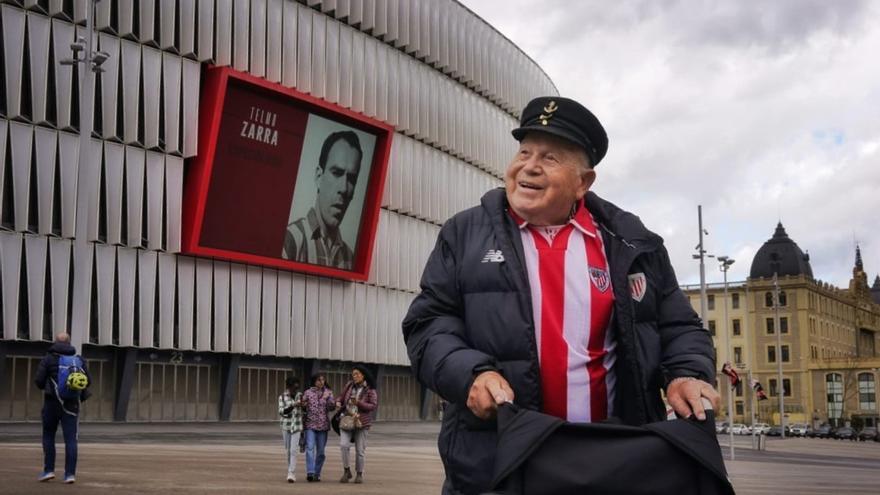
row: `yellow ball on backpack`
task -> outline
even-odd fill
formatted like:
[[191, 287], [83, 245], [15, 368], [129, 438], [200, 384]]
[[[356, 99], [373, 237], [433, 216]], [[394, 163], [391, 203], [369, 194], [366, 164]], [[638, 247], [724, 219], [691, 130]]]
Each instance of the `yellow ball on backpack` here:
[[88, 377], [84, 373], [80, 372], [73, 372], [68, 375], [66, 382], [68, 388], [72, 390], [79, 391], [84, 390], [88, 385]]

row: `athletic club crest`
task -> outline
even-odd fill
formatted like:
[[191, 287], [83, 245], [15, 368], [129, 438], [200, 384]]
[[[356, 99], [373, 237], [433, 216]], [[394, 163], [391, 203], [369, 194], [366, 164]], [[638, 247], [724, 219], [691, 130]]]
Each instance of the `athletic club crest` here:
[[604, 270], [599, 268], [589, 267], [589, 274], [592, 282], [595, 287], [602, 293], [606, 292], [610, 285], [610, 278], [607, 270]]
[[647, 284], [645, 274], [641, 272], [628, 275], [629, 288], [632, 298], [637, 302], [641, 302], [646, 292]]

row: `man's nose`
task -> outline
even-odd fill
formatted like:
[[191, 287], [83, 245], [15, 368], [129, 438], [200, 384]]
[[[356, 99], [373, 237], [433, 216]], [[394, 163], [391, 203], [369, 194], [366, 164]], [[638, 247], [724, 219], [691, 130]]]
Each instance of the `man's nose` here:
[[531, 175], [538, 175], [542, 172], [542, 168], [540, 166], [538, 158], [535, 156], [530, 156], [525, 162], [523, 167], [523, 171]]
[[343, 197], [348, 198], [352, 196], [354, 192], [355, 185], [350, 182], [346, 181], [342, 186], [339, 191], [339, 192]]

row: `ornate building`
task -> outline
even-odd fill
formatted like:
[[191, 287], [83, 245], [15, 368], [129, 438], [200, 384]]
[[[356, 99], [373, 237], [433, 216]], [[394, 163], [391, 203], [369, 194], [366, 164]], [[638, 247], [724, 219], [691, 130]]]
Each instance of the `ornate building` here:
[[[772, 237], [758, 250], [752, 262], [747, 281], [730, 283], [725, 301], [723, 284], [710, 284], [708, 288], [708, 314], [703, 318], [716, 343], [719, 371], [719, 388], [723, 395], [722, 409], [726, 409], [727, 378], [720, 374], [721, 367], [728, 360], [735, 365], [742, 380], [734, 391], [734, 421], [750, 423], [753, 411], [757, 421], [779, 424], [778, 393], [783, 389], [786, 423], [841, 424], [850, 421], [857, 424], [876, 425], [878, 420], [876, 388], [880, 370], [880, 275], [870, 288], [858, 246], [849, 288], [838, 288], [814, 278], [809, 257], [788, 235], [780, 222]], [[770, 400], [756, 401], [748, 386], [750, 378], [758, 380], [763, 386]], [[700, 311], [699, 286], [684, 286], [694, 308]], [[779, 285], [778, 306], [774, 302], [774, 274]], [[782, 383], [780, 388], [777, 369], [782, 362]], [[731, 358], [726, 351], [728, 334], [731, 339]], [[728, 325], [724, 321], [724, 304], [728, 304]]]

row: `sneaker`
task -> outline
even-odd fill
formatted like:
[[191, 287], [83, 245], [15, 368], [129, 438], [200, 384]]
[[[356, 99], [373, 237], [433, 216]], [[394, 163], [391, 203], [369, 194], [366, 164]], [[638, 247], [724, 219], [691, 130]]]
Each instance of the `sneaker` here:
[[340, 479], [340, 483], [348, 483], [350, 479], [351, 481], [352, 475], [350, 468], [345, 468], [344, 472], [341, 478]]
[[315, 480], [315, 478], [313, 474], [309, 473], [307, 473], [307, 482], [314, 482]]
[[64, 479], [64, 483], [67, 484], [73, 484], [75, 481], [75, 479], [74, 475], [65, 475]]
[[55, 476], [54, 472], [48, 471], [47, 472], [43, 472], [38, 479], [39, 482], [43, 482], [51, 480], [55, 478]]
[[290, 483], [294, 483], [296, 480], [296, 478], [294, 474], [292, 473], [288, 473], [287, 477], [287, 481]]
[[358, 472], [354, 480], [354, 483], [359, 484], [363, 483], [363, 476], [361, 472]]

